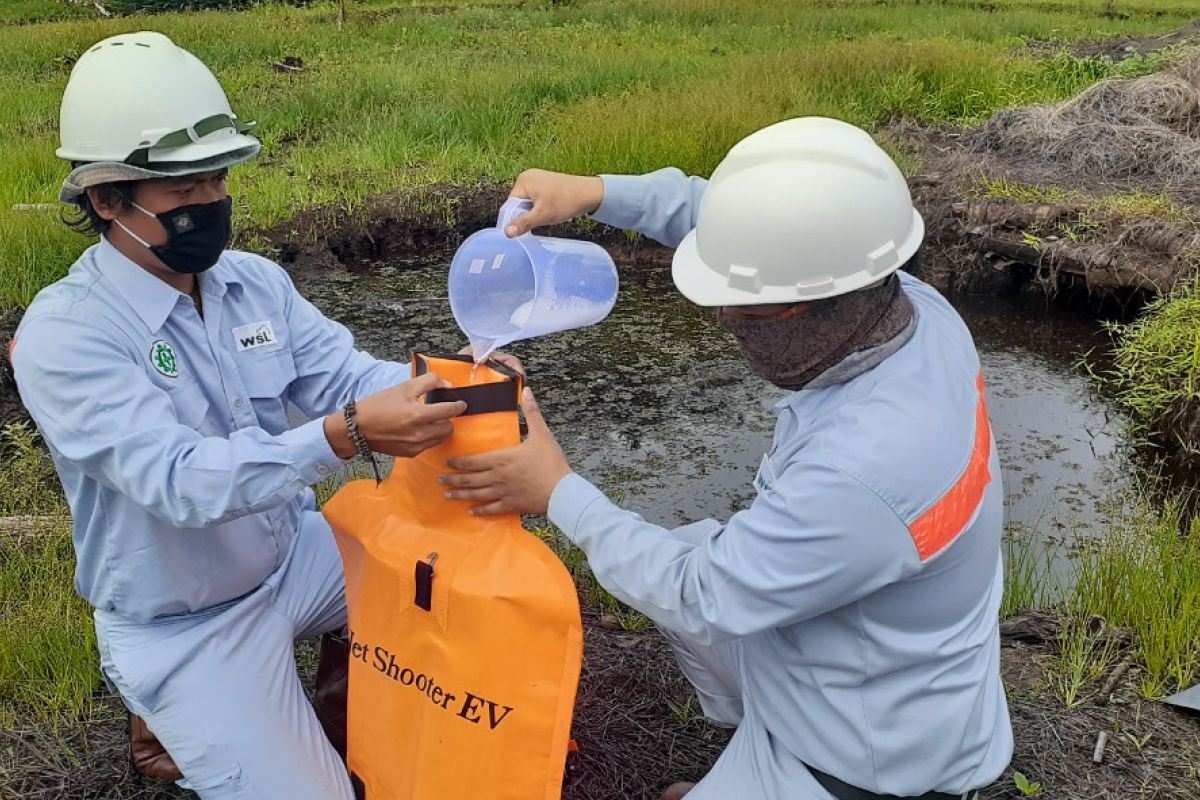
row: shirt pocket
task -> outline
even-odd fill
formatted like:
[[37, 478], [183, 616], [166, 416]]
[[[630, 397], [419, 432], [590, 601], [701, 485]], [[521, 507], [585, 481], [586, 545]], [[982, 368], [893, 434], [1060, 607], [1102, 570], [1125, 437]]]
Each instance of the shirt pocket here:
[[297, 377], [294, 361], [289, 350], [277, 350], [240, 358], [239, 369], [246, 392], [261, 427], [273, 434], [279, 434], [288, 429], [286, 410], [288, 387]]
[[175, 409], [178, 420], [181, 424], [194, 430], [199, 431], [204, 421], [210, 406], [209, 402], [202, 393], [199, 383], [194, 379], [184, 379], [172, 385], [167, 390]]

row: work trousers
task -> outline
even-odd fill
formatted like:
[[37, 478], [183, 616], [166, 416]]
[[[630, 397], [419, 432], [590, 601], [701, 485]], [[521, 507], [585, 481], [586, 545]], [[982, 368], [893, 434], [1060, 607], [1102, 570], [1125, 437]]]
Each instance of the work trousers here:
[[346, 769], [325, 735], [301, 686], [294, 661], [293, 642], [342, 627], [347, 622], [341, 561], [330, 527], [317, 511], [306, 511], [285, 563], [259, 589], [235, 601], [194, 613], [137, 623], [97, 610], [95, 617], [102, 671], [132, 712], [144, 718], [185, 776], [178, 785], [195, 791], [203, 800], [354, 800]]
[[756, 717], [753, 706], [744, 703], [742, 671], [742, 649], [740, 640], [731, 640], [712, 645], [698, 645], [671, 631], [661, 630], [674, 652], [682, 671], [695, 688], [701, 709], [708, 719], [725, 726], [736, 726], [737, 730], [714, 766], [688, 795], [689, 800], [835, 800], [813, 777], [804, 764], [781, 745]]

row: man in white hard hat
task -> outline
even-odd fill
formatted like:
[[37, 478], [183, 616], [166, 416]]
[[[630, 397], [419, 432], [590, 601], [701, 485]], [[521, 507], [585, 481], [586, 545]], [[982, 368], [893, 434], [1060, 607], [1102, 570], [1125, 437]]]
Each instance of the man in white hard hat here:
[[512, 193], [534, 199], [533, 211], [512, 223], [510, 236], [586, 213], [602, 222], [638, 231], [676, 248], [672, 270], [677, 289], [698, 305], [713, 307], [755, 373], [792, 392], [781, 401], [774, 441], [755, 478], [756, 500], [723, 524], [711, 519], [669, 531], [618, 507], [570, 468], [529, 394], [523, 401], [530, 435], [518, 448], [451, 461], [445, 481], [450, 496], [474, 503], [474, 513], [545, 513], [586, 555], [598, 581], [616, 596], [653, 619], [671, 643], [709, 718], [738, 727], [728, 748], [700, 783], [672, 785], [663, 797], [696, 800], [858, 800], [904, 797], [944, 800], [971, 797], [1001, 774], [1012, 754], [1012, 737], [999, 668], [998, 614], [1002, 591], [1002, 489], [976, 349], [960, 317], [935, 290], [899, 270], [915, 258], [924, 232], [901, 172], [866, 132], [835, 120], [808, 118], [784, 121], [753, 134], [734, 146], [707, 182], [668, 168], [645, 176], [578, 177], [535, 171], [521, 175]]
[[[66, 492], [73, 516], [77, 590], [94, 608], [102, 671], [129, 708], [167, 748], [147, 771], [182, 772], [181, 784], [211, 799], [348, 800], [354, 796], [345, 768], [319, 725], [295, 672], [292, 641], [339, 628], [346, 622], [341, 559], [309, 486], [335, 473], [354, 454], [412, 456], [448, 437], [463, 403], [423, 404], [421, 397], [443, 383], [432, 373], [412, 379], [408, 365], [383, 362], [355, 349], [351, 335], [300, 296], [281, 267], [254, 254], [229, 250], [232, 205], [224, 184], [228, 168], [255, 156], [260, 146], [233, 112], [216, 78], [199, 60], [160, 34], [143, 32], [107, 38], [79, 57], [61, 103], [61, 157], [73, 163], [60, 197], [79, 208], [81, 228], [101, 235], [62, 279], [37, 295], [17, 331], [12, 356], [21, 397], [44, 436]], [[310, 422], [291, 428], [288, 407], [297, 408]], [[135, 718], [139, 740], [154, 740]]]

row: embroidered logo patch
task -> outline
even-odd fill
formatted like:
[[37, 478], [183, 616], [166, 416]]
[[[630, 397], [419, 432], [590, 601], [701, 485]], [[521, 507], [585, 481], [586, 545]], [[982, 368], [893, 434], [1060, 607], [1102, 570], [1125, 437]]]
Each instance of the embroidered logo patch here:
[[167, 377], [174, 378], [179, 374], [177, 358], [172, 346], [163, 340], [156, 340], [152, 345], [149, 355], [150, 361], [159, 373]]
[[174, 218], [173, 223], [176, 233], [183, 233], [192, 230], [194, 226], [193, 221], [189, 214], [185, 213]]
[[758, 472], [755, 477], [754, 484], [756, 491], [760, 494], [772, 490], [776, 477], [775, 471], [772, 463], [768, 455], [764, 455]]
[[237, 327], [231, 330], [239, 352], [254, 348], [276, 343], [277, 339], [274, 333], [272, 325], [269, 321], [263, 321]]

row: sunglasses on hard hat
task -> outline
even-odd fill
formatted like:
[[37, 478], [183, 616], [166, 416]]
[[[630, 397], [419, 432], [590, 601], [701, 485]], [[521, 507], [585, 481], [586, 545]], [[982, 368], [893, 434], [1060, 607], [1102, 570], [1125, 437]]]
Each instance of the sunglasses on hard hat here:
[[147, 143], [132, 152], [124, 162], [136, 166], [147, 167], [149, 163], [149, 151], [153, 149], [166, 149], [179, 147], [199, 141], [204, 137], [220, 130], [229, 129], [244, 134], [253, 130], [258, 124], [254, 121], [245, 122], [224, 114], [218, 114], [206, 118], [189, 127], [168, 133], [151, 143]]

